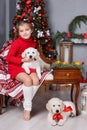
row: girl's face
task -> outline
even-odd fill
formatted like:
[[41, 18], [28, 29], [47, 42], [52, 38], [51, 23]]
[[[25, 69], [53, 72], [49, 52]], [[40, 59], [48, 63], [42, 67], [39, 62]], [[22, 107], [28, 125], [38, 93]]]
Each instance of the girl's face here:
[[20, 36], [25, 39], [29, 39], [30, 38], [33, 31], [32, 30], [29, 25], [25, 23], [25, 24], [20, 25], [19, 28], [19, 36]]

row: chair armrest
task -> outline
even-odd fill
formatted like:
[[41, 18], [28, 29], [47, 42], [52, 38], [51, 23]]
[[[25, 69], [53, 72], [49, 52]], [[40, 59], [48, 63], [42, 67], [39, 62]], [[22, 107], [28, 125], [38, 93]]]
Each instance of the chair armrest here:
[[38, 50], [40, 54], [41, 59], [45, 62], [49, 64], [52, 64], [50, 63], [55, 62], [55, 60], [47, 59], [43, 53], [42, 47], [39, 45], [38, 46]]

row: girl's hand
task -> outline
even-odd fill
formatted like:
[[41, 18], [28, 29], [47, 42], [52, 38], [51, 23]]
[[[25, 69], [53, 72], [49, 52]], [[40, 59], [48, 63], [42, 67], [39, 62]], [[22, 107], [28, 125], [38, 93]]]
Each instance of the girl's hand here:
[[30, 62], [34, 60], [30, 59], [24, 58], [20, 61], [23, 62]]

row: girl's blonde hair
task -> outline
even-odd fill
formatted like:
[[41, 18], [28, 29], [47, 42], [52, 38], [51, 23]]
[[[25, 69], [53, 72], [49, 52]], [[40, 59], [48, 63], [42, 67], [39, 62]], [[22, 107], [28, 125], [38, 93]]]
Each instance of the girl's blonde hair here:
[[33, 24], [27, 21], [19, 21], [21, 22], [17, 23], [16, 28], [16, 37], [20, 36], [19, 35], [19, 26], [21, 26], [25, 24], [27, 24], [30, 28], [32, 30], [32, 34], [34, 30], [34, 26], [32, 25]]

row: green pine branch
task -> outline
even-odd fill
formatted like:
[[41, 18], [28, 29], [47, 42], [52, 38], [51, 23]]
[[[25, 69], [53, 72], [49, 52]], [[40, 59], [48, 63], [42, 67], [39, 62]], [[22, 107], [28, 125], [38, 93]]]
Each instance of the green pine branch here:
[[69, 25], [69, 32], [74, 33], [75, 33], [76, 29], [79, 27], [80, 29], [81, 25], [81, 22], [84, 22], [82, 23], [87, 24], [87, 15], [79, 15], [81, 16], [76, 16], [71, 22]]

